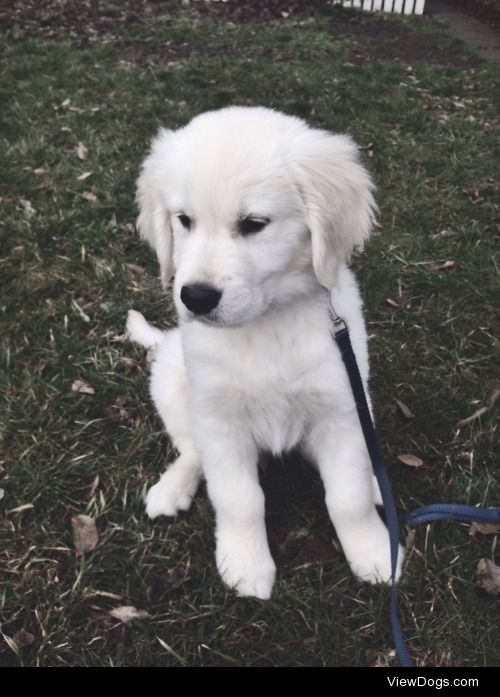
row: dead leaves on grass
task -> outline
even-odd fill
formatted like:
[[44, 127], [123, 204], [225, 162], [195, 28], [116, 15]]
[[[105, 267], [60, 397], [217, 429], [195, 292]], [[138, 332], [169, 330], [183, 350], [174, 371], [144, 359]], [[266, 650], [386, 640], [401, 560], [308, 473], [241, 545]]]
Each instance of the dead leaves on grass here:
[[94, 388], [84, 381], [77, 378], [72, 384], [71, 388], [73, 392], [81, 394], [92, 395], [96, 394]]
[[154, 576], [148, 591], [148, 595], [150, 602], [157, 604], [162, 601], [174, 591], [184, 587], [187, 582], [191, 579], [190, 566], [190, 562], [181, 564], [174, 568], [165, 570]]
[[484, 523], [473, 521], [469, 529], [469, 534], [471, 537], [475, 537], [479, 534], [483, 535], [490, 534], [496, 534], [500, 533], [500, 523]]
[[133, 620], [139, 619], [140, 620], [149, 619], [151, 616], [147, 611], [138, 609], [133, 606], [119, 606], [109, 611], [110, 617], [116, 619], [125, 624], [129, 623]]
[[104, 407], [104, 413], [109, 420], [127, 423], [133, 420], [137, 412], [136, 407], [128, 407], [124, 406], [129, 402], [129, 395], [123, 394], [117, 397], [113, 403]]
[[36, 213], [36, 211], [32, 205], [31, 201], [27, 200], [28, 199], [20, 198], [19, 202], [24, 212], [24, 216], [28, 219], [32, 218]]
[[411, 454], [402, 454], [397, 456], [397, 459], [404, 464], [408, 466], [415, 467], [422, 467], [424, 464], [423, 460], [416, 456]]
[[98, 543], [98, 534], [96, 526], [95, 519], [83, 514], [80, 514], [72, 517], [71, 524], [73, 536], [73, 540], [77, 557], [85, 556], [85, 554], [94, 550]]
[[459, 267], [459, 263], [454, 260], [444, 260], [446, 261], [433, 262], [425, 265], [426, 270], [433, 272], [439, 272], [451, 270]]
[[87, 159], [88, 155], [88, 148], [81, 142], [79, 142], [76, 148], [76, 153], [78, 158], [83, 161]]
[[495, 564], [489, 559], [484, 558], [479, 561], [476, 572], [476, 578], [478, 585], [486, 591], [489, 595], [500, 596], [500, 567]]
[[145, 273], [145, 268], [135, 264], [131, 263], [127, 263], [126, 262], [125, 267], [134, 274], [140, 277], [144, 275]]
[[386, 303], [396, 310], [402, 310], [410, 306], [411, 299], [412, 299], [408, 293], [400, 293], [399, 295], [393, 298], [386, 298]]
[[24, 648], [32, 644], [35, 638], [33, 634], [27, 632], [23, 629], [16, 632], [13, 636], [9, 636], [0, 631], [0, 637], [2, 637], [5, 643], [14, 654], [20, 658], [20, 649]]
[[500, 398], [500, 389], [496, 388], [489, 396], [485, 404], [468, 417], [461, 420], [456, 423], [456, 427], [460, 429], [464, 427], [469, 424], [474, 422], [486, 413], [493, 409], [496, 405]]
[[92, 205], [96, 205], [97, 203], [97, 196], [92, 192], [86, 191], [88, 192], [82, 192], [81, 197], [87, 201]]
[[408, 406], [401, 401], [396, 398], [395, 397], [394, 401], [405, 418], [409, 420], [415, 418], [415, 416]]

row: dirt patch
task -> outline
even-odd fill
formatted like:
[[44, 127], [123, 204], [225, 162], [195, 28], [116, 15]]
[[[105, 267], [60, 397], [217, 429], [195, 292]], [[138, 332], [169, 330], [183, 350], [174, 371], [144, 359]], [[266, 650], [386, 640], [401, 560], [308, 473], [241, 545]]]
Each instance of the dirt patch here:
[[[99, 40], [102, 35], [120, 41], [124, 28], [136, 24], [143, 24], [162, 14], [219, 18], [239, 23], [295, 19], [323, 15], [329, 17], [332, 37], [352, 37], [357, 45], [349, 59], [355, 63], [362, 63], [368, 60], [397, 61], [407, 64], [425, 63], [469, 67], [477, 62], [435, 35], [415, 30], [388, 15], [362, 13], [331, 6], [327, 0], [308, 0], [307, 4], [300, 0], [254, 0], [250, 3], [243, 0], [229, 0], [225, 2], [208, 2], [197, 0], [182, 3], [177, 0], [61, 0], [20, 0], [11, 5], [6, 3], [0, 7], [0, 28], [11, 31], [17, 40], [35, 36], [51, 39], [58, 38], [70, 39], [76, 46]], [[199, 48], [190, 46], [176, 47], [168, 48], [168, 59], [187, 57]], [[165, 58], [165, 46], [161, 45], [161, 55]], [[152, 47], [149, 43], [148, 52], [150, 57]]]
[[173, 15], [188, 14], [227, 19], [236, 22], [258, 21], [263, 22], [297, 16], [306, 17], [328, 8], [329, 4], [328, 0], [309, 0], [307, 4], [299, 0], [254, 0], [250, 3], [242, 0], [230, 0], [226, 2], [206, 2], [202, 0], [116, 0], [19, 0], [11, 4], [6, 0], [0, 0], [0, 29], [13, 29], [18, 37], [41, 36], [48, 38], [69, 38], [90, 39], [103, 34], [119, 32], [122, 27], [132, 24], [141, 23], [153, 17], [168, 13]]
[[411, 65], [421, 63], [437, 65], [450, 65], [458, 67], [471, 67], [477, 65], [477, 60], [467, 55], [458, 47], [449, 44], [440, 37], [436, 35], [415, 30], [388, 15], [379, 14], [375, 15], [356, 13], [348, 13], [340, 11], [332, 20], [332, 35], [336, 36], [343, 35], [359, 39], [358, 44], [359, 48], [352, 52], [351, 60], [356, 63], [366, 62], [366, 60], [395, 61]]
[[455, 4], [462, 10], [482, 22], [488, 25], [496, 31], [500, 33], [500, 4], [498, 0], [455, 0]]

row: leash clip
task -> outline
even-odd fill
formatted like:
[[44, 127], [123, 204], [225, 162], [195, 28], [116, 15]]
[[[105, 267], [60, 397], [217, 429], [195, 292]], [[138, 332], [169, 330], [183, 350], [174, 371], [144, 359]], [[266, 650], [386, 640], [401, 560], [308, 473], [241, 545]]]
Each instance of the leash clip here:
[[328, 305], [328, 313], [331, 324], [332, 325], [333, 335], [336, 336], [342, 331], [348, 331], [348, 326], [344, 319], [337, 314], [329, 296]]

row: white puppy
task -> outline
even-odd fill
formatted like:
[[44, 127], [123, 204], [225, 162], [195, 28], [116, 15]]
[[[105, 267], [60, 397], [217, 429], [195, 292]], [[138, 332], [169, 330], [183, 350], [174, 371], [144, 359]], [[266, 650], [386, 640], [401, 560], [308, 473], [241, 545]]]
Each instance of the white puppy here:
[[265, 108], [232, 107], [202, 114], [177, 131], [161, 130], [143, 164], [138, 182], [139, 232], [156, 249], [164, 287], [174, 274], [173, 290], [180, 328], [164, 332], [150, 326], [139, 313], [130, 311], [127, 327], [131, 340], [157, 349], [151, 377], [151, 396], [180, 455], [147, 494], [147, 512], [151, 518], [187, 510], [203, 475], [216, 513], [217, 566], [224, 582], [243, 596], [270, 597], [276, 572], [266, 537], [264, 495], [259, 484], [257, 465], [259, 450], [280, 453], [299, 444], [319, 469], [325, 487], [327, 508], [354, 575], [373, 583], [390, 579], [389, 535], [374, 506], [378, 495], [341, 353], [330, 337], [327, 288], [336, 311], [347, 321], [365, 387], [368, 380], [367, 338], [356, 280], [345, 264], [354, 249], [362, 247], [370, 232], [375, 207], [370, 178], [359, 162], [357, 149], [349, 137], [312, 129], [303, 121]]

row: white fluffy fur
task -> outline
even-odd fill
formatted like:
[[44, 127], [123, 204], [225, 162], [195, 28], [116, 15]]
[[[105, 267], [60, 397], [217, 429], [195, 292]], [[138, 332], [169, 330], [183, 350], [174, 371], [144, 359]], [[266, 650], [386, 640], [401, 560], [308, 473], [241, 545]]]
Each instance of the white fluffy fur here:
[[[362, 246], [370, 232], [374, 209], [372, 185], [350, 138], [310, 128], [302, 120], [263, 108], [233, 107], [203, 114], [178, 131], [162, 130], [155, 140], [138, 179], [139, 231], [157, 252], [164, 286], [174, 273], [174, 296], [179, 318], [179, 328], [164, 332], [150, 326], [139, 312], [130, 311], [127, 327], [131, 339], [156, 351], [151, 378], [151, 396], [179, 455], [148, 493], [146, 504], [149, 516], [172, 515], [188, 508], [203, 475], [216, 513], [217, 565], [224, 582], [243, 596], [270, 597], [275, 577], [275, 565], [269, 551], [264, 520], [264, 496], [258, 481], [257, 462], [260, 449], [280, 453], [299, 444], [318, 467], [325, 487], [326, 505], [354, 575], [373, 583], [390, 579], [389, 535], [375, 509], [378, 494], [342, 359], [329, 334], [326, 286], [336, 311], [347, 320], [365, 386], [368, 380], [367, 338], [356, 280], [345, 264], [353, 250]], [[202, 318], [193, 315], [179, 298], [182, 286], [195, 283], [211, 284], [224, 293], [217, 308]], [[271, 219], [263, 230], [246, 238], [237, 233], [237, 220], [249, 215]], [[177, 217], [181, 213], [192, 218], [191, 230], [186, 230]]]

